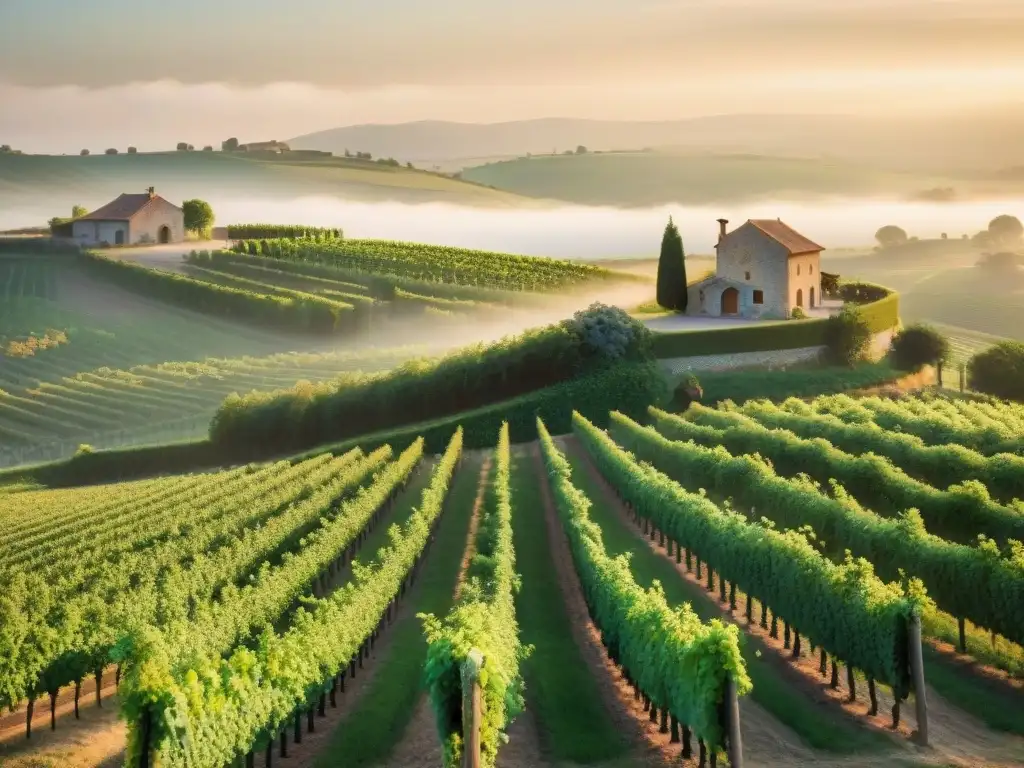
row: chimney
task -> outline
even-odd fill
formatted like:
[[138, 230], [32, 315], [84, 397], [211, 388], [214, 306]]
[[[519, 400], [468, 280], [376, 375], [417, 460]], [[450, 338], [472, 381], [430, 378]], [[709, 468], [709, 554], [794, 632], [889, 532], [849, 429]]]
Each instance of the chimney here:
[[151, 199], [155, 197], [155, 187], [149, 187], [148, 190], [148, 194]]
[[719, 244], [726, 235], [726, 227], [728, 223], [728, 219], [720, 218], [716, 221], [720, 224], [720, 228], [718, 240]]

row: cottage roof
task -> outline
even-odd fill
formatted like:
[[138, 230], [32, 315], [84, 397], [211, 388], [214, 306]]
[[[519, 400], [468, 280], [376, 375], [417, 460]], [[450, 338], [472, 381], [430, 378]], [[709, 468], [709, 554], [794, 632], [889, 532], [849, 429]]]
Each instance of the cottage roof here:
[[76, 220], [111, 221], [127, 221], [133, 218], [147, 206], [158, 200], [164, 200], [159, 195], [147, 193], [139, 194], [122, 194], [113, 201]]
[[747, 222], [778, 242], [788, 251], [789, 255], [796, 255], [819, 252], [825, 248], [802, 235], [780, 220], [760, 219], [751, 219]]

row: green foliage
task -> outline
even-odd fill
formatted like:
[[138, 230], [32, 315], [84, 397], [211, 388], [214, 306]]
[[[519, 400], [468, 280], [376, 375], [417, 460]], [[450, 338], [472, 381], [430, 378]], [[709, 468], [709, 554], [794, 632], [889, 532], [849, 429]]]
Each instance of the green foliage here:
[[71, 218], [74, 219], [80, 218], [88, 214], [88, 209], [83, 206], [79, 205], [74, 205], [72, 208]]
[[83, 443], [79, 445], [74, 455], [77, 457], [78, 456], [88, 455], [94, 453], [95, 449], [91, 445]]
[[903, 433], [901, 429], [885, 429], [874, 423], [846, 423], [834, 415], [818, 413], [800, 400], [787, 400], [779, 407], [766, 401], [750, 401], [738, 408], [730, 406], [768, 427], [789, 430], [804, 438], [820, 438], [851, 454], [873, 453], [887, 458], [911, 476], [941, 488], [954, 478], [961, 481], [976, 480], [982, 482], [996, 498], [1006, 501], [1024, 497], [1024, 457], [1007, 454], [988, 456], [958, 444], [947, 443], [928, 445], [918, 436]]
[[184, 227], [188, 231], [207, 234], [215, 222], [215, 216], [212, 207], [208, 202], [198, 199], [192, 199], [183, 201], [182, 206], [184, 214]]
[[887, 225], [880, 228], [875, 234], [875, 238], [883, 248], [892, 247], [900, 245], [907, 242], [908, 236], [905, 230], [895, 225]]
[[289, 239], [296, 240], [309, 239], [315, 241], [326, 241], [343, 239], [343, 230], [336, 228], [313, 227], [301, 225], [251, 224], [236, 224], [228, 225], [227, 230], [228, 239], [237, 241], [248, 240]]
[[639, 515], [652, 521], [659, 530], [714, 569], [718, 574], [764, 604], [813, 644], [891, 687], [901, 700], [910, 692], [911, 680], [907, 641], [909, 620], [924, 607], [924, 590], [918, 582], [904, 590], [900, 585], [881, 583], [866, 560], [849, 557], [838, 566], [821, 555], [808, 535], [794, 531], [779, 532], [765, 521], [752, 525], [743, 515], [719, 508], [701, 494], [691, 493], [658, 471], [641, 465], [593, 425], [577, 415], [573, 429], [607, 479]]
[[509, 429], [507, 423], [502, 425], [494, 452], [495, 470], [478, 524], [474, 554], [466, 573], [458, 601], [446, 617], [439, 619], [431, 614], [420, 614], [428, 645], [425, 680], [435, 712], [441, 741], [445, 746], [445, 767], [454, 768], [462, 763], [461, 735], [464, 667], [476, 663], [469, 656], [475, 649], [482, 654], [482, 666], [478, 671], [483, 700], [480, 728], [483, 766], [493, 768], [506, 728], [524, 708], [520, 663], [528, 656], [530, 648], [521, 646], [513, 596], [518, 589], [513, 543]]
[[268, 742], [295, 714], [308, 707], [331, 685], [332, 678], [346, 667], [381, 620], [421, 556], [441, 512], [452, 474], [461, 454], [461, 434], [457, 432], [439, 463], [418, 509], [402, 527], [392, 526], [388, 543], [368, 565], [354, 565], [351, 581], [324, 599], [306, 599], [282, 634], [266, 629], [252, 646], [240, 645], [226, 657], [209, 653], [195, 655], [184, 669], [174, 670], [162, 640], [151, 633], [138, 636], [133, 649], [135, 659], [124, 683], [130, 694], [125, 697], [123, 712], [130, 725], [127, 766], [140, 765], [141, 725], [148, 718], [154, 759], [162, 766], [225, 765]]
[[822, 367], [807, 367], [799, 366], [789, 369], [727, 371], [709, 371], [700, 373], [705, 402], [712, 404], [727, 400], [739, 403], [752, 399], [766, 399], [778, 401], [791, 397], [810, 397], [883, 384], [895, 380], [900, 375], [885, 360], [877, 363], [865, 363], [854, 366]]
[[605, 548], [600, 528], [589, 518], [590, 499], [573, 485], [571, 468], [550, 437], [542, 422], [538, 424], [541, 448], [556, 504], [590, 611], [610, 655], [659, 709], [666, 709], [713, 750], [724, 745], [726, 733], [721, 704], [725, 699], [728, 680], [733, 679], [741, 696], [752, 688], [740, 652], [738, 627], [714, 620], [704, 625], [687, 603], [673, 610], [667, 603], [661, 584], [656, 581], [648, 591], [639, 586], [632, 575], [627, 557], [610, 558]]
[[213, 419], [210, 433], [212, 442], [229, 449], [260, 443], [272, 443], [280, 450], [297, 449], [479, 408], [619, 364], [649, 360], [651, 331], [619, 309], [595, 305], [558, 324], [526, 332], [489, 345], [476, 344], [435, 360], [411, 360], [384, 374], [370, 376], [353, 374], [311, 391], [307, 388], [229, 397]]
[[687, 310], [688, 298], [685, 264], [685, 257], [682, 240], [678, 229], [670, 217], [665, 229], [662, 240], [657, 275], [657, 303], [664, 308], [681, 312]]
[[609, 433], [622, 446], [689, 488], [706, 488], [711, 495], [731, 499], [741, 508], [752, 508], [781, 527], [797, 529], [810, 524], [828, 553], [842, 558], [846, 551], [868, 558], [883, 579], [898, 580], [903, 572], [921, 579], [939, 609], [1000, 634], [1018, 643], [1024, 640], [1024, 614], [1005, 610], [1005, 606], [1024, 604], [1024, 546], [1012, 543], [1004, 556], [993, 541], [984, 540], [974, 547], [949, 542], [927, 532], [919, 512], [912, 508], [896, 519], [884, 519], [861, 507], [838, 483], [833, 482], [829, 498], [808, 477], [789, 479], [778, 476], [768, 462], [757, 456], [734, 456], [721, 446], [711, 450], [692, 443], [671, 442], [652, 429], [641, 427], [625, 417], [613, 413]]
[[[576, 262], [414, 243], [373, 240], [334, 239], [321, 241], [308, 239], [300, 240], [283, 239], [271, 241], [269, 245], [276, 259], [352, 269], [436, 282], [514, 290], [557, 292], [592, 280], [624, 280], [624, 276], [599, 267]], [[249, 243], [235, 242], [233, 249], [240, 253], [253, 253]]]
[[723, 446], [735, 455], [756, 454], [768, 460], [779, 474], [791, 477], [805, 473], [824, 484], [833, 479], [843, 485], [860, 503], [885, 516], [897, 517], [908, 508], [919, 509], [929, 530], [942, 538], [972, 544], [981, 533], [1002, 543], [1011, 538], [1024, 540], [1024, 517], [1019, 510], [1002, 505], [992, 499], [984, 485], [977, 481], [966, 481], [942, 490], [912, 478], [887, 459], [874, 454], [852, 454], [841, 451], [824, 440], [806, 440], [786, 430], [769, 429], [753, 419], [737, 412], [719, 411], [697, 405], [688, 410], [685, 420], [652, 408], [653, 425], [662, 434], [675, 440], [691, 440], [706, 447]]
[[824, 341], [830, 361], [835, 364], [851, 366], [863, 359], [871, 340], [871, 330], [864, 318], [856, 309], [845, 304], [838, 314], [827, 319], [824, 328]]
[[1009, 341], [998, 344], [973, 356], [968, 364], [968, 383], [972, 389], [1002, 398], [1024, 402], [1024, 343]]
[[790, 319], [795, 320], [803, 320], [807, 319], [807, 315], [801, 307], [797, 306], [792, 309], [790, 313]]
[[950, 347], [948, 339], [937, 330], [926, 324], [914, 324], [899, 331], [893, 338], [890, 351], [894, 365], [902, 370], [915, 371], [926, 365], [937, 365], [947, 361], [950, 356]]
[[101, 277], [134, 291], [205, 313], [226, 316], [283, 330], [322, 334], [350, 332], [354, 327], [355, 319], [353, 307], [339, 302], [272, 296], [251, 291], [215, 285], [174, 273], [152, 270], [131, 262], [107, 258], [98, 254], [86, 252], [81, 255], [81, 262], [86, 269]]
[[1004, 247], [1018, 247], [1024, 237], [1024, 226], [1018, 218], [1004, 213], [989, 222], [987, 230], [990, 236], [992, 244]]

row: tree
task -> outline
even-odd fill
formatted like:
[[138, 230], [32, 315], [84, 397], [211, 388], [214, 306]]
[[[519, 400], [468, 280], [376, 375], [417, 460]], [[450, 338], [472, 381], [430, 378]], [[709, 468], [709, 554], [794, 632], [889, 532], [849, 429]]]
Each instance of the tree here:
[[658, 304], [664, 308], [683, 312], [687, 309], [688, 299], [684, 250], [682, 240], [674, 221], [670, 217], [663, 234], [657, 275], [656, 296]]
[[931, 326], [924, 324], [915, 324], [905, 328], [896, 334], [892, 341], [890, 349], [893, 365], [900, 370], [916, 371], [926, 365], [939, 366], [948, 360], [950, 355], [950, 346], [947, 338]]
[[1024, 342], [1006, 341], [974, 355], [968, 363], [968, 384], [974, 390], [1006, 399], [1024, 401]]
[[90, 155], [90, 151], [87, 149], [82, 149], [80, 153], [80, 156], [86, 156]]
[[576, 149], [575, 153], [578, 155], [587, 154], [588, 152], [588, 148], [582, 145], [579, 145]]
[[204, 152], [212, 152], [213, 150], [213, 146], [211, 145], [205, 145], [203, 149]]
[[907, 242], [908, 236], [905, 230], [895, 225], [887, 225], [880, 228], [875, 235], [876, 239], [883, 248], [893, 247]]
[[9, 154], [13, 152], [11, 145], [7, 144], [2, 144], [4, 145], [0, 145], [0, 154]]
[[105, 150], [105, 155], [117, 155], [119, 151], [115, 148], [107, 148], [109, 149]]
[[137, 154], [137, 148], [133, 146], [129, 146], [127, 149], [127, 153], [130, 154]]
[[1024, 238], [1024, 226], [1017, 217], [1005, 214], [996, 217], [987, 225], [992, 244], [1008, 247], [1018, 246]]
[[236, 137], [232, 137], [222, 142], [222, 151], [229, 152], [238, 150], [239, 146], [239, 141]]
[[857, 308], [846, 304], [838, 314], [827, 319], [825, 329], [825, 344], [832, 362], [844, 365], [852, 365], [862, 359], [866, 351], [872, 335], [867, 323]]
[[184, 216], [184, 225], [186, 230], [199, 233], [203, 235], [207, 234], [212, 227], [215, 220], [214, 213], [210, 204], [205, 201], [197, 199], [185, 200], [182, 205]]
[[80, 218], [88, 214], [88, 209], [83, 206], [79, 205], [74, 205], [72, 208], [72, 218], [75, 219]]
[[176, 146], [176, 151], [187, 151], [189, 147], [188, 142], [179, 142]]

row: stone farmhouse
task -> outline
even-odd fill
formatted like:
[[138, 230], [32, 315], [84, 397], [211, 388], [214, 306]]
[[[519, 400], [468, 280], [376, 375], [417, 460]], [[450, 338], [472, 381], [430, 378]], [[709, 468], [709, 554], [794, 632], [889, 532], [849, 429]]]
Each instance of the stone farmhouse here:
[[780, 220], [752, 219], [727, 233], [727, 219], [719, 219], [720, 230], [716, 250], [716, 274], [689, 286], [687, 315], [732, 316], [755, 319], [784, 319], [791, 316], [794, 308], [812, 309], [821, 305], [820, 255], [824, 248], [800, 234]]
[[145, 194], [123, 194], [113, 201], [90, 213], [72, 221], [72, 236], [76, 243], [83, 245], [117, 245], [159, 243], [176, 243], [185, 241], [184, 214], [182, 208], [174, 205], [156, 194], [152, 186]]

